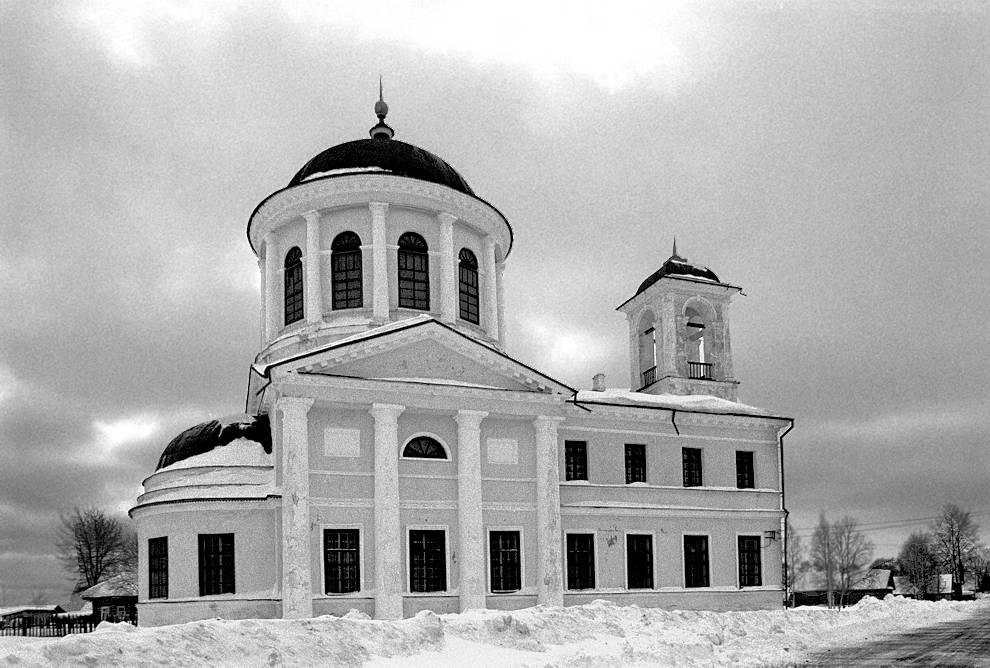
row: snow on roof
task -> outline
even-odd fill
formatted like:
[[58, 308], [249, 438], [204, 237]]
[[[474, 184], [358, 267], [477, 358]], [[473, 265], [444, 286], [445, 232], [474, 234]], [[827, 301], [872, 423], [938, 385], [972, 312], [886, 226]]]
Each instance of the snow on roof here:
[[132, 596], [137, 596], [137, 589], [132, 577], [126, 574], [120, 574], [102, 581], [80, 593], [80, 597], [86, 599], [90, 599], [111, 597]]
[[870, 569], [860, 581], [856, 582], [853, 586], [853, 590], [874, 590], [887, 589], [890, 582], [891, 572], [889, 569]]
[[62, 612], [62, 608], [58, 605], [38, 604], [36, 605], [23, 605], [10, 607], [0, 608], [0, 617], [4, 617], [15, 614], [25, 612], [48, 612], [53, 613]]
[[238, 438], [223, 446], [215, 448], [204, 453], [192, 456], [173, 463], [156, 471], [158, 473], [186, 468], [220, 466], [260, 466], [269, 467], [273, 466], [272, 455], [265, 452], [264, 448], [261, 443], [243, 438]]
[[303, 180], [303, 182], [327, 176], [352, 174], [373, 173], [389, 173], [392, 171], [380, 167], [372, 166], [364, 167], [340, 168], [317, 172], [306, 176]]
[[767, 410], [709, 395], [695, 395], [649, 394], [622, 388], [607, 388], [602, 391], [584, 389], [578, 391], [575, 397], [576, 403], [595, 403], [658, 407], [682, 411], [693, 411], [728, 414], [732, 413], [759, 416], [767, 416], [772, 415]]

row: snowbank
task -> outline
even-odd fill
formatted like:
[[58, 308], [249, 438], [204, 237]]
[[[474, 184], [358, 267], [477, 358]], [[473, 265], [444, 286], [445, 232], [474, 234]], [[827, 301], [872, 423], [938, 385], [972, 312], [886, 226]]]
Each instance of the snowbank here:
[[839, 612], [818, 608], [739, 612], [671, 611], [616, 605], [605, 601], [565, 608], [538, 607], [509, 612], [487, 610], [439, 616], [427, 611], [403, 621], [374, 621], [355, 611], [342, 618], [324, 617], [307, 620], [210, 620], [157, 628], [135, 628], [125, 624], [102, 623], [94, 633], [57, 639], [0, 638], [0, 664], [92, 666], [204, 665], [227, 666], [294, 666], [317, 665], [352, 666], [560, 666], [673, 665], [684, 666], [798, 664], [809, 654], [825, 648], [855, 644], [863, 640], [990, 610], [990, 602], [921, 602], [889, 596], [883, 601], [868, 598], [854, 607]]

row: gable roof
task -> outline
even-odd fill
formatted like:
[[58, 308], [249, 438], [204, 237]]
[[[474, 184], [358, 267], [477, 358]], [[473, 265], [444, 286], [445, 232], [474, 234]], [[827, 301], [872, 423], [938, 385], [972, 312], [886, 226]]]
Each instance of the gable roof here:
[[80, 597], [87, 600], [99, 598], [137, 596], [137, 588], [134, 582], [133, 577], [127, 574], [120, 574], [102, 581], [80, 593]]

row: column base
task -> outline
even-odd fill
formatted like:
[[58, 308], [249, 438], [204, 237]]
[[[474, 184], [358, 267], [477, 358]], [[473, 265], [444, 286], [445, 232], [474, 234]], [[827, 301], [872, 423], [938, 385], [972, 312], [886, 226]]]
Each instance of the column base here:
[[396, 620], [403, 618], [403, 598], [401, 594], [393, 594], [379, 594], [375, 600], [375, 619]]

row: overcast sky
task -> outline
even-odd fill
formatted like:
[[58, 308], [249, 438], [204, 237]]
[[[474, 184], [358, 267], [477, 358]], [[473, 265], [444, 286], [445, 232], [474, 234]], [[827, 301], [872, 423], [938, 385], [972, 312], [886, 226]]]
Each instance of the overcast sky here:
[[69, 582], [52, 555], [57, 516], [78, 504], [127, 510], [169, 439], [197, 421], [242, 410], [248, 364], [258, 350], [258, 267], [244, 235], [249, 213], [327, 146], [367, 136], [381, 72], [396, 137], [441, 155], [508, 217], [516, 235], [505, 273], [508, 353], [574, 386], [590, 387], [592, 374], [604, 370], [609, 386], [629, 386], [625, 319], [614, 311], [669, 254], [674, 234], [681, 254], [745, 289], [732, 308], [733, 347], [741, 399], [797, 420], [785, 443], [787, 503], [796, 527], [811, 529], [819, 511], [853, 515], [869, 528], [879, 555], [895, 555], [902, 539], [951, 501], [971, 510], [990, 536], [990, 355], [990, 230], [990, 11], [985, 3], [840, 2], [580, 3], [497, 2], [482, 10], [456, 2], [373, 3], [124, 2], [0, 3], [0, 604], [68, 590]]

